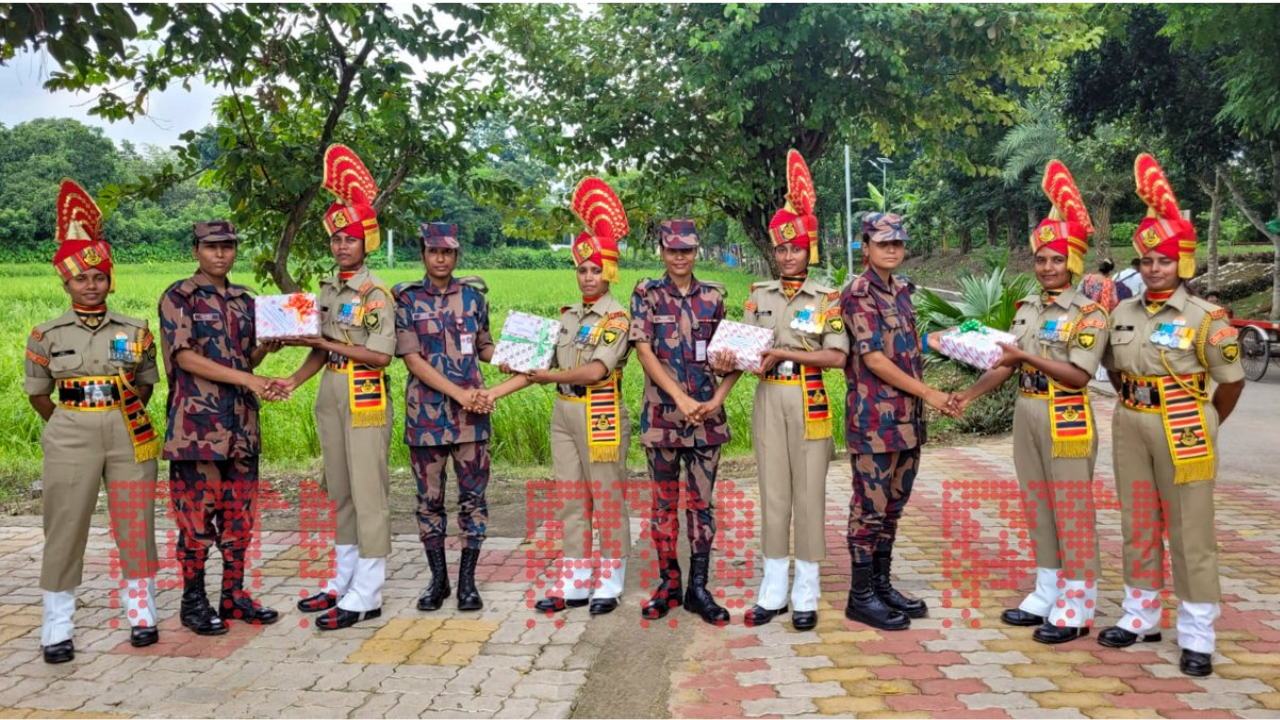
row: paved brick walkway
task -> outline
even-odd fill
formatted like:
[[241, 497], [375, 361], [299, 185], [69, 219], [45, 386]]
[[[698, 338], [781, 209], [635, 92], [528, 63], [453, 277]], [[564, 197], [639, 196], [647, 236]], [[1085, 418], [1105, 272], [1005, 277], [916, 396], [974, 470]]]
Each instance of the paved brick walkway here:
[[[842, 618], [849, 568], [843, 545], [849, 483], [848, 461], [834, 464], [830, 472], [827, 531], [832, 553], [824, 564], [823, 600], [817, 632], [795, 633], [785, 618], [762, 628], [745, 628], [740, 618], [759, 582], [754, 564], [755, 482], [721, 483], [718, 586], [735, 619], [727, 629], [704, 626], [682, 611], [642, 632], [670, 633], [669, 622], [695, 625], [671, 678], [667, 709], [675, 717], [847, 715], [946, 717], [1278, 717], [1280, 708], [1280, 564], [1274, 530], [1280, 523], [1280, 486], [1258, 480], [1219, 483], [1218, 514], [1225, 602], [1214, 678], [1188, 679], [1177, 671], [1176, 631], [1167, 627], [1164, 642], [1125, 650], [1104, 649], [1090, 638], [1054, 648], [1032, 642], [1029, 630], [1000, 626], [998, 612], [1017, 603], [1032, 583], [1007, 441], [969, 447], [929, 449], [905, 520], [895, 570], [901, 587], [930, 601], [930, 616], [902, 633], [882, 633]], [[264, 533], [258, 550], [257, 594], [286, 613], [277, 625], [259, 629], [236, 624], [226, 636], [202, 639], [180, 628], [176, 615], [179, 593], [172, 568], [166, 569], [159, 598], [162, 642], [148, 649], [132, 649], [113, 599], [111, 544], [104, 529], [93, 530], [77, 625], [75, 662], [52, 667], [39, 660], [41, 531], [27, 518], [0, 526], [0, 717], [50, 716], [273, 717], [569, 717], [589, 674], [608, 673], [600, 638], [587, 638], [588, 615], [580, 610], [551, 619], [528, 610], [557, 546], [535, 520], [527, 539], [492, 538], [486, 545], [478, 575], [487, 605], [481, 613], [418, 613], [412, 606], [428, 575], [416, 536], [395, 538], [382, 619], [337, 633], [318, 633], [291, 603], [316, 588], [328, 540], [322, 533]], [[1097, 484], [1104, 565], [1099, 621], [1103, 627], [1119, 617], [1119, 522], [1109, 464], [1109, 408], [1100, 407], [1101, 449]], [[643, 525], [636, 518], [631, 580], [621, 613], [630, 622], [652, 578]]]

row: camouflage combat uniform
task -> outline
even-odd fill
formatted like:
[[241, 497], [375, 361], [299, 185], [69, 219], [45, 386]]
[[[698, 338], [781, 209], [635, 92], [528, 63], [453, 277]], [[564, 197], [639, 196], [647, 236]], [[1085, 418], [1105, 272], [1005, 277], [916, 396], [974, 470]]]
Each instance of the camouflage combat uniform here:
[[[405, 393], [406, 422], [404, 440], [410, 449], [412, 469], [418, 488], [418, 517], [420, 537], [427, 551], [444, 546], [447, 522], [444, 501], [447, 462], [452, 459], [459, 486], [460, 511], [458, 521], [467, 548], [479, 549], [485, 537], [488, 511], [485, 493], [489, 479], [491, 422], [488, 415], [471, 413], [439, 391], [433, 390], [410, 372]], [[443, 292], [424, 279], [404, 283], [396, 287], [396, 356], [421, 354], [434, 368], [458, 386], [469, 389], [484, 387], [479, 354], [494, 344], [489, 328], [489, 310], [482, 281], [453, 279]]]
[[[682, 463], [686, 470], [686, 528], [692, 553], [709, 553], [715, 538], [714, 489], [722, 445], [730, 440], [727, 418], [723, 408], [699, 424], [689, 424], [673, 399], [646, 376], [641, 418], [641, 441], [646, 450], [653, 487], [652, 530], [660, 563], [676, 557], [679, 523], [677, 513], [680, 500], [680, 472]], [[630, 337], [634, 343], [649, 343], [663, 368], [695, 402], [711, 401], [718, 385], [705, 350], [724, 315], [724, 286], [694, 278], [687, 293], [681, 293], [669, 276], [639, 283], [631, 300], [632, 319]]]

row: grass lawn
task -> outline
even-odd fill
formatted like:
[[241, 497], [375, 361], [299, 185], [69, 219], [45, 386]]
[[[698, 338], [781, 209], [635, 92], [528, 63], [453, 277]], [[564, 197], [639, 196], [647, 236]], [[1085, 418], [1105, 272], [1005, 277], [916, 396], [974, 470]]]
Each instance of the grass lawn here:
[[[23, 360], [26, 338], [34, 326], [64, 313], [69, 302], [52, 267], [41, 265], [0, 265], [0, 353], [0, 384], [5, 394], [0, 411], [0, 502], [24, 496], [31, 481], [39, 477], [41, 455], [39, 439], [43, 424], [22, 394]], [[494, 415], [494, 464], [510, 475], [527, 476], [531, 469], [549, 464], [548, 431], [553, 395], [551, 388], [533, 387], [501, 401]], [[268, 470], [291, 473], [313, 471], [320, 450], [312, 413], [318, 376], [283, 403], [264, 403], [262, 417], [264, 464]], [[579, 297], [571, 269], [560, 270], [496, 270], [479, 272], [488, 284], [493, 331], [496, 335], [508, 310], [517, 309], [548, 317], [558, 317], [560, 307], [575, 301]], [[149, 266], [125, 266], [118, 270], [116, 293], [108, 303], [117, 312], [147, 318], [158, 334], [157, 303], [163, 291], [174, 281], [187, 277], [195, 268], [189, 264], [165, 264]], [[741, 381], [726, 404], [734, 439], [726, 449], [730, 455], [749, 453], [751, 409], [755, 380], [749, 376]], [[739, 318], [753, 277], [737, 271], [698, 272], [699, 276], [724, 283], [730, 292], [726, 307], [730, 317]], [[632, 358], [624, 372], [624, 395], [633, 423], [637, 428], [643, 378], [639, 363]], [[288, 375], [304, 360], [305, 348], [287, 348], [267, 359], [259, 373]], [[406, 370], [398, 361], [390, 367], [392, 397], [398, 412], [402, 412]], [[407, 467], [407, 448], [401, 441], [404, 418], [399, 416], [390, 455], [392, 467]], [[393, 284], [422, 276], [419, 266], [403, 266], [377, 272], [386, 283]], [[624, 269], [614, 296], [627, 306], [632, 288], [646, 274]], [[149, 409], [158, 429], [163, 429], [165, 388], [163, 376]], [[839, 372], [827, 373], [830, 396], [842, 399], [845, 385]], [[633, 467], [643, 467], [643, 452], [638, 441], [633, 441], [630, 457]], [[832, 403], [837, 429], [843, 421], [842, 403]], [[486, 366], [486, 376], [492, 385], [502, 377], [496, 369]], [[254, 285], [246, 273], [232, 279]]]

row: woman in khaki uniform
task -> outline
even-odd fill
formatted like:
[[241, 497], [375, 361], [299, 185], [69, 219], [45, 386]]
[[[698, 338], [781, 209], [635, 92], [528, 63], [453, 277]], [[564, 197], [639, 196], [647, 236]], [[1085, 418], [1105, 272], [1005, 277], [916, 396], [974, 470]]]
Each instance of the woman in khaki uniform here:
[[[808, 265], [817, 263], [817, 221], [812, 212], [816, 200], [809, 172], [799, 153], [792, 149], [788, 156], [788, 192], [786, 206], [776, 213], [769, 226], [780, 279], [754, 284], [744, 309], [744, 323], [774, 330], [774, 347], [764, 353], [753, 408], [753, 443], [761, 491], [764, 573], [756, 604], [746, 613], [745, 622], [751, 626], [762, 625], [788, 610], [792, 525], [795, 529], [795, 582], [790, 588], [791, 620], [796, 630], [811, 630], [816, 626], [820, 586], [820, 563], [825, 557], [826, 476], [833, 449], [830, 407], [821, 371], [844, 366], [850, 344], [840, 314], [839, 291], [808, 278]], [[714, 357], [716, 371], [726, 374], [735, 370], [731, 360]]]
[[377, 192], [371, 176], [357, 157], [345, 146], [333, 145], [326, 152], [324, 186], [337, 196], [324, 218], [338, 274], [323, 281], [320, 299], [323, 337], [289, 342], [313, 348], [304, 363], [288, 380], [289, 391], [325, 368], [314, 409], [324, 457], [325, 482], [329, 496], [337, 506], [336, 571], [318, 593], [297, 602], [302, 612], [328, 611], [316, 621], [321, 630], [340, 629], [380, 615], [387, 557], [391, 549], [388, 455], [394, 415], [384, 373], [396, 350], [392, 292], [365, 267], [366, 255], [380, 246], [380, 230], [371, 203]]
[[43, 507], [45, 540], [40, 583], [43, 593], [42, 649], [45, 662], [62, 663], [74, 659], [73, 620], [88, 534], [100, 487], [106, 483], [111, 532], [117, 545], [124, 582], [120, 591], [131, 630], [130, 643], [137, 648], [153, 644], [159, 639], [154, 601], [154, 578], [158, 565], [154, 531], [154, 507], [159, 441], [145, 408], [158, 377], [154, 341], [146, 321], [108, 311], [105, 298], [115, 290], [110, 247], [102, 237], [102, 217], [92, 198], [75, 181], [63, 180], [57, 204], [57, 239], [60, 244], [53, 262], [72, 304], [69, 312], [34, 328], [27, 342], [24, 387], [32, 406], [47, 423], [41, 438], [43, 453]]
[[[561, 327], [551, 368], [514, 376], [490, 391], [495, 400], [532, 384], [557, 384], [550, 431], [554, 473], [558, 482], [556, 503], [563, 526], [561, 570], [547, 597], [534, 603], [537, 610], [550, 613], [590, 604], [591, 615], [613, 612], [623, 589], [631, 538], [625, 488], [630, 426], [621, 395], [621, 377], [628, 351], [630, 322], [624, 307], [609, 293], [611, 283], [617, 282], [618, 240], [629, 231], [624, 212], [614, 192], [601, 180], [589, 176], [576, 187], [572, 208], [588, 229], [578, 237], [572, 248], [582, 302], [562, 308]], [[600, 533], [598, 570], [593, 578], [592, 541], [594, 529]], [[513, 372], [505, 364], [502, 372]]]
[[1087, 386], [1096, 371], [1107, 342], [1107, 315], [1103, 308], [1073, 288], [1082, 273], [1092, 225], [1070, 172], [1056, 159], [1047, 165], [1042, 186], [1054, 209], [1030, 237], [1041, 292], [1021, 299], [1011, 330], [1018, 339], [1017, 346], [1005, 345], [1001, 361], [955, 399], [958, 409], [1006, 382], [1017, 371], [1019, 392], [1014, 418], [1014, 459], [1037, 566], [1035, 591], [1016, 608], [1003, 611], [1001, 621], [1014, 626], [1037, 626], [1032, 638], [1052, 645], [1089, 634], [1096, 603], [1099, 566], [1092, 484], [1098, 442]]
[[[1221, 592], [1219, 582], [1213, 499], [1218, 427], [1233, 410], [1244, 385], [1236, 334], [1223, 309], [1191, 295], [1184, 281], [1195, 275], [1195, 232], [1191, 223], [1183, 219], [1170, 185], [1155, 158], [1143, 153], [1135, 162], [1137, 193], [1151, 209], [1132, 240], [1141, 261], [1140, 269], [1146, 288], [1144, 295], [1123, 301], [1114, 311], [1104, 364], [1120, 396], [1113, 422], [1114, 466], [1122, 517], [1125, 590], [1122, 621], [1100, 633], [1099, 642], [1113, 648], [1160, 640], [1161, 591], [1163, 587], [1164, 531], [1168, 531], [1175, 593], [1180, 599], [1177, 616], [1181, 672], [1193, 676], [1210, 675]], [[1216, 392], [1210, 393], [1209, 378], [1217, 383]]]

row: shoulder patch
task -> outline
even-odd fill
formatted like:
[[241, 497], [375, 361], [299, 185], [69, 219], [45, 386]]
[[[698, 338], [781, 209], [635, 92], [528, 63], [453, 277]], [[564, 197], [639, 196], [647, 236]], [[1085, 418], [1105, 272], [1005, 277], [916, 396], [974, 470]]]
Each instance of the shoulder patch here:
[[747, 300], [744, 304], [744, 312], [750, 312], [754, 313], [758, 309], [758, 305], [752, 300]]
[[1106, 321], [1096, 318], [1086, 318], [1080, 321], [1079, 326], [1081, 330], [1088, 328], [1105, 329], [1107, 325]]
[[840, 292], [836, 290], [831, 290], [826, 293], [826, 301], [833, 302], [838, 301], [840, 296]]
[[613, 312], [607, 316], [603, 325], [604, 330], [611, 329], [624, 330], [630, 327], [630, 321], [626, 314], [621, 312]]
[[468, 276], [457, 279], [460, 284], [473, 288], [483, 294], [487, 295], [488, 289], [487, 285], [481, 277], [477, 276]]
[[1210, 317], [1215, 320], [1227, 318], [1228, 314], [1227, 310], [1223, 308], [1218, 308], [1210, 312]]
[[46, 357], [38, 354], [29, 349], [28, 348], [25, 352], [25, 357], [40, 366], [47, 366], [50, 360]]
[[1090, 303], [1083, 305], [1081, 309], [1081, 312], [1086, 314], [1102, 309], [1100, 305], [1095, 302], [1090, 302]]
[[31, 333], [31, 337], [37, 341], [42, 340], [43, 334], [38, 325], [32, 329]]
[[1220, 344], [1227, 339], [1238, 336], [1238, 329], [1233, 326], [1221, 328], [1208, 339], [1209, 344], [1215, 346]]

